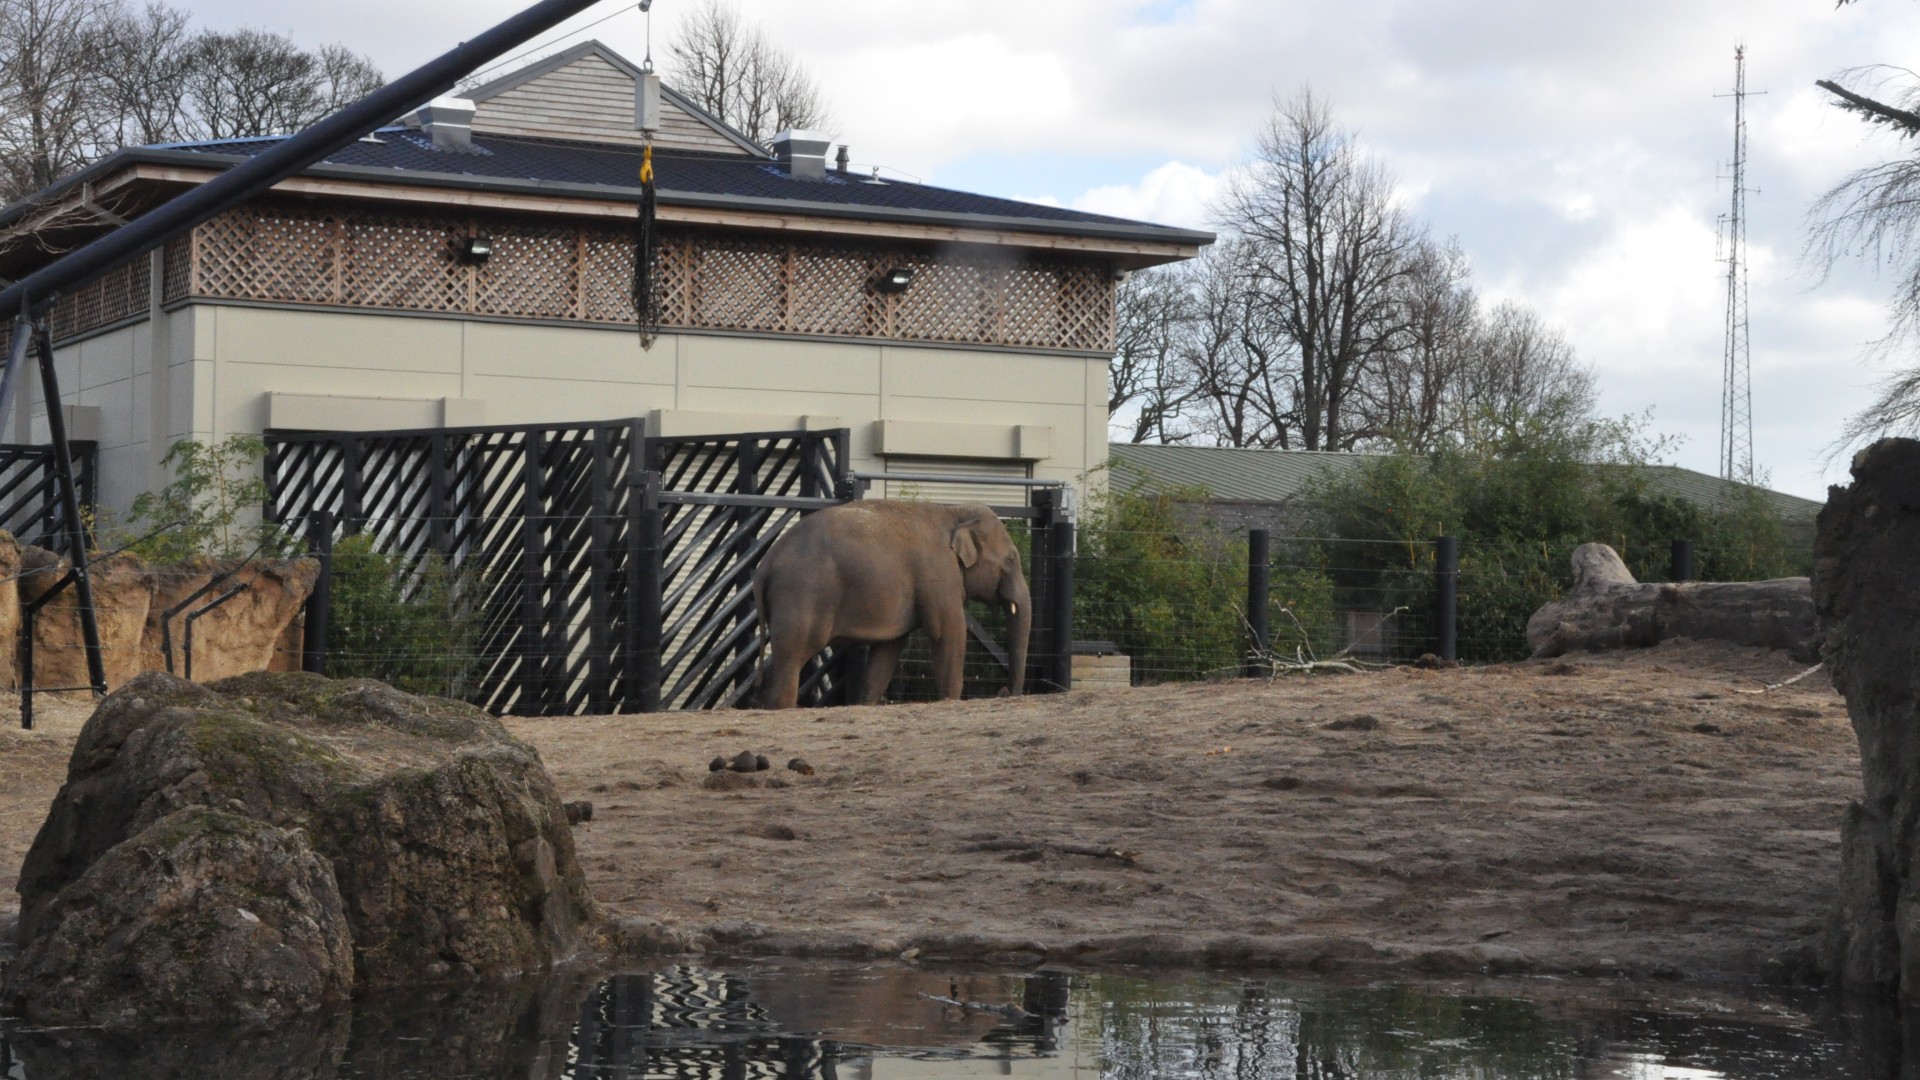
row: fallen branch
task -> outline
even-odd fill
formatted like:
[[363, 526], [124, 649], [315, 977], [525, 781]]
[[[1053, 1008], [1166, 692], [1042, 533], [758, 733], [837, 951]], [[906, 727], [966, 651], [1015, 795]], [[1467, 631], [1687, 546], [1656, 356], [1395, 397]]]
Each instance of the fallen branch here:
[[1129, 865], [1135, 864], [1137, 853], [1126, 849], [1121, 849], [1106, 845], [1095, 845], [1007, 839], [981, 841], [964, 845], [957, 850], [962, 853], [1014, 851], [1038, 851], [1098, 858], [1110, 858]]
[[1794, 684], [1821, 670], [1825, 662], [1817, 663], [1792, 677], [1777, 683], [1767, 684], [1757, 689], [1737, 689], [1733, 692], [1752, 695], [1762, 694]]
[[1025, 1019], [1034, 1015], [1019, 1006], [1010, 1004], [1000, 1005], [969, 1001], [955, 997], [928, 994], [923, 992], [918, 997], [945, 1005], [957, 1007], [969, 1012], [985, 1012], [1011, 1019]]

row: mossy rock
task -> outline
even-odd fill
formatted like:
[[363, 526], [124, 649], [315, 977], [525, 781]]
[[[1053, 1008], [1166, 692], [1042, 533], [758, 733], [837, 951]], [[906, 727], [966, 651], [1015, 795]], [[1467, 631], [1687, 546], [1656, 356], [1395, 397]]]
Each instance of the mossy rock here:
[[106, 852], [55, 897], [42, 914], [43, 932], [23, 946], [10, 977], [20, 1011], [32, 1022], [123, 1026], [197, 1019], [223, 1014], [240, 1023], [268, 1023], [349, 999], [353, 978], [351, 936], [330, 864], [313, 851], [303, 833], [206, 807], [190, 807], [165, 816]]
[[[192, 807], [298, 835], [325, 864], [339, 893], [357, 989], [377, 988], [438, 977], [465, 978], [543, 970], [577, 954], [592, 909], [561, 804], [537, 753], [488, 715], [462, 703], [417, 697], [365, 680], [335, 681], [300, 673], [259, 673], [201, 687], [157, 672], [136, 678], [102, 702], [77, 739], [67, 778], [22, 868], [18, 936], [23, 958], [40, 940], [76, 934], [61, 898], [96, 866], [133, 841]], [[11, 995], [29, 1002], [53, 999], [26, 964], [9, 977]], [[111, 1018], [79, 1001], [60, 998], [65, 1022], [108, 1022]]]

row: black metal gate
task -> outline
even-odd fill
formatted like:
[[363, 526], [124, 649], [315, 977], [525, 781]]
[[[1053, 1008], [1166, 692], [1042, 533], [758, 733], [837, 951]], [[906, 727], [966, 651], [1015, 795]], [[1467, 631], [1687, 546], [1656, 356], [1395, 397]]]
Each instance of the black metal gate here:
[[629, 712], [728, 705], [746, 696], [757, 644], [749, 585], [757, 555], [803, 510], [829, 505], [846, 467], [846, 432], [798, 432], [648, 438], [639, 419], [613, 422], [357, 433], [268, 433], [268, 517], [298, 535], [368, 535], [383, 554], [439, 557], [483, 591], [484, 624], [472, 700], [493, 712], [525, 715]]
[[[61, 547], [65, 524], [61, 510], [54, 447], [0, 443], [0, 526], [23, 543]], [[97, 443], [74, 441], [72, 447], [78, 503], [87, 506], [96, 503]]]

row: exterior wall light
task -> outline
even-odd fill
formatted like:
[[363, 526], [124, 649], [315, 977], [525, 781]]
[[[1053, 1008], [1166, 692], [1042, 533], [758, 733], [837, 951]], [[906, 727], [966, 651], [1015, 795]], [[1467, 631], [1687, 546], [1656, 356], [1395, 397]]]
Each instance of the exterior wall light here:
[[456, 242], [457, 255], [460, 262], [473, 265], [485, 264], [492, 252], [492, 240], [490, 236], [480, 235], [462, 238]]
[[911, 283], [914, 272], [912, 267], [903, 266], [894, 268], [883, 273], [872, 283], [877, 292], [888, 294], [897, 294], [905, 292]]

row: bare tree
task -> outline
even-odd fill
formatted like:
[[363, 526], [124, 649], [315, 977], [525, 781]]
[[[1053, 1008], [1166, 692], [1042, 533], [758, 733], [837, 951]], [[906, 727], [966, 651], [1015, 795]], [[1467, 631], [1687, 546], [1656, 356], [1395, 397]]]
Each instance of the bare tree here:
[[[1878, 344], [1883, 354], [1920, 340], [1920, 151], [1853, 172], [1817, 199], [1810, 212], [1806, 258], [1825, 272], [1843, 260], [1865, 257], [1893, 274], [1889, 335]], [[1835, 95], [1834, 105], [1903, 139], [1920, 139], [1920, 76], [1904, 69], [1877, 66], [1845, 72], [1841, 77], [1856, 79], [1871, 72], [1880, 78], [1882, 100], [1849, 90], [1830, 79], [1815, 84]], [[1882, 385], [1874, 402], [1847, 422], [1841, 445], [1892, 431], [1920, 432], [1920, 365], [1908, 364], [1898, 368]]]
[[1126, 421], [1128, 442], [1183, 442], [1189, 435], [1178, 427], [1179, 420], [1196, 393], [1191, 369], [1183, 355], [1183, 346], [1191, 337], [1197, 312], [1187, 267], [1175, 265], [1134, 272], [1118, 286], [1116, 300], [1116, 351], [1109, 368], [1109, 417], [1131, 410]]
[[92, 34], [98, 79], [99, 106], [113, 126], [114, 146], [145, 145], [182, 140], [188, 136], [187, 83], [191, 73], [189, 17], [186, 12], [151, 2], [138, 12], [115, 8], [104, 12]]
[[97, 106], [93, 29], [101, 9], [101, 0], [0, 0], [0, 161], [9, 200], [43, 187], [96, 158], [108, 134]]
[[281, 134], [298, 130], [381, 85], [382, 78], [370, 62], [336, 46], [312, 54], [284, 36], [260, 30], [244, 29], [229, 33], [207, 33], [196, 39], [189, 50], [186, 92], [198, 138], [218, 139]]
[[1220, 216], [1249, 246], [1247, 286], [1256, 318], [1279, 328], [1289, 348], [1296, 392], [1299, 439], [1302, 449], [1348, 449], [1383, 432], [1372, 429], [1354, 400], [1364, 379], [1392, 351], [1401, 332], [1400, 280], [1422, 235], [1395, 204], [1391, 179], [1381, 167], [1363, 158], [1352, 135], [1335, 126], [1330, 108], [1308, 90], [1279, 106], [1258, 140], [1258, 155], [1243, 178], [1230, 187]]
[[1252, 283], [1258, 269], [1252, 244], [1233, 236], [1215, 245], [1192, 264], [1191, 279], [1196, 315], [1180, 355], [1194, 387], [1194, 427], [1217, 445], [1246, 448], [1293, 449], [1301, 426], [1301, 381], [1295, 344]]
[[723, 0], [707, 0], [682, 23], [667, 51], [674, 65], [673, 86], [756, 143], [767, 146], [775, 134], [788, 129], [822, 129], [832, 122], [816, 81], [790, 53], [771, 42], [758, 27], [746, 23], [735, 9]]
[[1470, 272], [1467, 257], [1456, 239], [1443, 244], [1425, 241], [1413, 246], [1398, 284], [1400, 340], [1360, 385], [1358, 396], [1373, 428], [1395, 445], [1418, 451], [1435, 449], [1457, 434], [1462, 379], [1472, 356], [1480, 319], [1478, 301], [1467, 282]]
[[1570, 344], [1533, 311], [1512, 302], [1503, 302], [1483, 317], [1459, 376], [1460, 418], [1456, 425], [1457, 438], [1466, 444], [1494, 450], [1539, 430], [1569, 431], [1591, 417], [1597, 400], [1597, 388], [1592, 370], [1578, 361]]
[[254, 30], [192, 34], [187, 13], [153, 2], [135, 12], [115, 0], [0, 0], [0, 182], [8, 199], [30, 194], [122, 146], [195, 139], [290, 133], [378, 87], [383, 80], [370, 61], [337, 45], [308, 52], [282, 36]]

